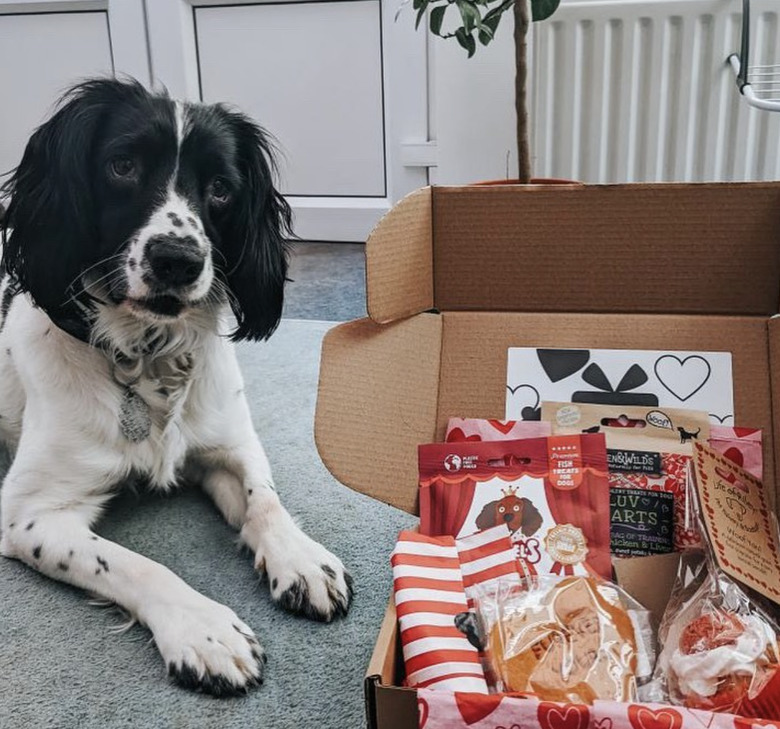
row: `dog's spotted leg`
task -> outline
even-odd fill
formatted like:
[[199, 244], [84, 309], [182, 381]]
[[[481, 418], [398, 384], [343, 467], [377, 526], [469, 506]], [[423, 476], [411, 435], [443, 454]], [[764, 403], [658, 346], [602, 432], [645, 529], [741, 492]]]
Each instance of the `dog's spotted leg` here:
[[253, 633], [229, 608], [198, 593], [166, 567], [95, 534], [89, 527], [100, 511], [96, 499], [90, 504], [57, 503], [54, 488], [43, 494], [13, 472], [21, 461], [17, 458], [0, 492], [2, 499], [2, 536], [0, 552], [5, 556], [21, 560], [45, 575], [77, 586], [116, 603], [150, 629], [170, 675], [183, 686], [221, 696], [243, 693], [251, 686], [261, 683], [264, 669], [264, 653]]
[[255, 567], [266, 572], [270, 586], [272, 598], [287, 610], [316, 620], [327, 621], [346, 615], [353, 597], [352, 579], [340, 560], [321, 545], [310, 538], [301, 530], [281, 503], [276, 492], [266, 485], [257, 484], [248, 498], [247, 516], [241, 531], [241, 540], [255, 553]]
[[305, 534], [282, 505], [274, 487], [269, 464], [259, 441], [253, 437], [247, 447], [227, 450], [212, 454], [204, 485], [230, 524], [234, 523], [233, 514], [239, 513], [243, 504], [245, 509], [240, 529], [241, 541], [253, 552], [255, 568], [266, 573], [270, 587], [272, 599], [285, 609], [323, 622], [346, 614], [353, 598], [352, 579], [340, 560], [324, 547]]

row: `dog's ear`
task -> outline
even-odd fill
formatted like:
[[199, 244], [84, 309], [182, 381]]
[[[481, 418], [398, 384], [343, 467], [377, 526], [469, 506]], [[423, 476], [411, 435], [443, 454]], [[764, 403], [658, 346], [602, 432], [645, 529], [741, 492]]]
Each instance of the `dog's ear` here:
[[97, 222], [94, 207], [94, 151], [97, 135], [106, 110], [126, 94], [144, 92], [140, 84], [109, 79], [96, 79], [75, 86], [62, 97], [57, 112], [32, 134], [20, 163], [10, 176], [1, 191], [11, 199], [2, 223], [3, 253], [2, 266], [10, 275], [18, 288], [30, 293], [35, 303], [56, 319], [69, 299], [76, 293], [81, 273], [94, 261], [98, 251]]
[[242, 189], [236, 202], [236, 209], [230, 220], [230, 231], [223, 243], [222, 250], [225, 260], [224, 274], [230, 294], [229, 298], [238, 326], [231, 336], [233, 341], [266, 339], [272, 334], [281, 319], [284, 287], [288, 264], [288, 240], [293, 237], [291, 229], [291, 210], [282, 195], [275, 189], [273, 177], [276, 170], [273, 149], [266, 132], [243, 114], [222, 108], [236, 136], [238, 165], [242, 180]]
[[496, 517], [496, 507], [497, 501], [493, 501], [486, 504], [475, 520], [476, 527], [480, 530], [484, 530], [498, 525]]
[[543, 520], [540, 513], [528, 498], [522, 498], [523, 506], [523, 515], [521, 523], [521, 531], [524, 536], [529, 537], [538, 531], [542, 524]]

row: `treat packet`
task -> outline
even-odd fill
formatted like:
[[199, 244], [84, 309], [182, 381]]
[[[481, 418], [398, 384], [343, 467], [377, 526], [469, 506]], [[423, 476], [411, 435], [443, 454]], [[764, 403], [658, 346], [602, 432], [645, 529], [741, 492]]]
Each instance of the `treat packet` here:
[[540, 421], [520, 421], [510, 420], [506, 421], [487, 419], [451, 417], [448, 422], [445, 437], [445, 442], [513, 440], [529, 438], [544, 437], [551, 435], [551, 426], [548, 422]]
[[719, 573], [710, 560], [704, 571], [704, 579], [677, 590], [664, 615], [659, 631], [659, 644], [662, 648], [656, 671], [656, 678], [670, 703], [695, 709], [780, 719], [780, 695], [776, 699], [773, 714], [751, 714], [749, 701], [757, 700], [775, 677], [780, 656], [776, 627], [773, 621], [753, 604], [742, 588], [728, 576]]
[[705, 545], [705, 565], [697, 572], [681, 571], [659, 629], [659, 642], [663, 647], [657, 664], [655, 682], [659, 693], [672, 703], [692, 708], [766, 719], [780, 719], [778, 624], [772, 616], [780, 603], [780, 563], [778, 530], [760, 481], [713, 449], [697, 443], [694, 450], [692, 469], [694, 489], [690, 490]]
[[497, 692], [531, 692], [543, 701], [592, 704], [595, 700], [637, 701], [638, 684], [649, 677], [652, 671], [652, 632], [647, 612], [615, 584], [592, 577], [553, 578], [549, 575], [525, 579], [521, 585], [501, 583], [482, 592], [477, 599], [477, 608], [485, 638], [487, 657], [496, 681], [490, 688]]
[[550, 421], [555, 434], [600, 432], [605, 434], [609, 466], [611, 541], [612, 554], [619, 556], [645, 556], [700, 547], [700, 540], [694, 519], [687, 506], [688, 472], [693, 442], [706, 442], [711, 435], [708, 413], [680, 409], [545, 402], [542, 406], [542, 418]]
[[460, 537], [499, 525], [506, 529], [515, 547], [523, 574], [598, 575], [608, 580], [612, 573], [609, 545], [609, 492], [604, 435], [596, 434], [507, 441], [434, 444], [419, 446], [420, 533], [433, 536], [448, 535]]

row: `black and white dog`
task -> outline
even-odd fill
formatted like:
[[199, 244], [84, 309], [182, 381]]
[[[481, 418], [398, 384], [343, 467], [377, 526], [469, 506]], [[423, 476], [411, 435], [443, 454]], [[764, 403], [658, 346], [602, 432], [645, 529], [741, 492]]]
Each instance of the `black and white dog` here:
[[287, 266], [285, 237], [289, 235], [290, 209], [272, 184], [273, 163], [266, 134], [245, 116], [222, 106], [182, 103], [146, 91], [139, 83], [102, 79], [81, 83], [65, 96], [57, 112], [30, 139], [20, 164], [4, 187], [11, 199], [4, 222], [0, 296], [0, 439], [10, 447], [14, 459], [2, 486], [2, 554], [116, 603], [149, 628], [170, 673], [182, 685], [220, 695], [234, 694], [261, 682], [265, 656], [251, 629], [229, 608], [202, 596], [164, 566], [98, 536], [91, 530], [119, 483], [138, 475], [159, 490], [184, 482], [199, 482], [254, 556], [255, 568], [267, 574], [273, 599], [291, 611], [325, 622], [347, 613], [352, 597], [351, 579], [339, 559], [303, 533], [278, 500], [266, 456], [252, 425], [231, 340], [262, 340], [272, 334], [280, 319]]

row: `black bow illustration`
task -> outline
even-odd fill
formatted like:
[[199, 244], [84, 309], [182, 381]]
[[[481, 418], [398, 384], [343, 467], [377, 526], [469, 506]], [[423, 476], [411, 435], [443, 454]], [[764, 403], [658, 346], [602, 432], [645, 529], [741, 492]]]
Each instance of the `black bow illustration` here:
[[599, 365], [592, 363], [582, 372], [582, 380], [601, 392], [579, 391], [573, 393], [572, 402], [618, 405], [659, 406], [656, 394], [629, 392], [643, 385], [649, 380], [645, 371], [637, 364], [633, 364], [625, 373], [616, 387], [613, 386]]

